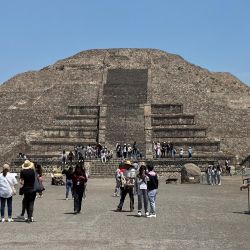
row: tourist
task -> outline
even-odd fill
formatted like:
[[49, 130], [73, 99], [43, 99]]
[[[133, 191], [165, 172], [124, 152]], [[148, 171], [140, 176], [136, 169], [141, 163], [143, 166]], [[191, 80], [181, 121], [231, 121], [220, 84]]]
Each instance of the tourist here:
[[75, 170], [73, 174], [72, 181], [73, 181], [73, 185], [74, 203], [74, 213], [77, 214], [81, 212], [81, 208], [83, 195], [85, 187], [85, 183], [87, 182], [87, 178], [86, 174], [85, 169], [81, 168], [83, 167], [79, 165], [76, 165]]
[[120, 144], [118, 142], [116, 145], [116, 154], [117, 158], [121, 158], [122, 156], [122, 149]]
[[72, 151], [70, 151], [68, 155], [68, 159], [70, 163], [72, 163], [74, 158], [74, 155]]
[[161, 157], [164, 158], [166, 157], [166, 145], [167, 147], [166, 142], [163, 142], [161, 146]]
[[126, 159], [128, 154], [128, 148], [126, 144], [126, 142], [123, 147], [123, 151], [122, 149], [123, 153], [123, 158]]
[[216, 169], [216, 181], [217, 185], [221, 185], [221, 176], [222, 170], [219, 164]]
[[138, 146], [135, 140], [132, 147], [132, 156], [135, 160], [137, 157], [137, 148]]
[[21, 167], [22, 169], [20, 173], [20, 184], [22, 188], [22, 191], [24, 195], [24, 207], [27, 213], [28, 217], [26, 221], [27, 222], [29, 223], [33, 221], [33, 214], [34, 204], [36, 196], [36, 192], [34, 189], [35, 177], [35, 173], [34, 164], [28, 160], [26, 160]]
[[113, 196], [114, 197], [119, 197], [120, 195], [121, 179], [121, 172], [120, 168], [117, 168], [116, 172], [115, 173], [115, 179], [116, 183], [115, 190]]
[[[84, 185], [83, 200], [86, 200], [87, 188], [87, 182], [85, 182]], [[88, 168], [87, 170], [84, 166], [84, 164], [82, 164], [82, 168], [84, 169], [87, 180], [88, 180], [90, 176], [89, 173]]]
[[216, 174], [217, 171], [215, 167], [216, 166], [213, 166], [211, 172], [211, 185], [216, 185], [216, 181], [217, 173]]
[[147, 183], [148, 198], [149, 200], [150, 208], [150, 212], [148, 216], [146, 217], [156, 217], [156, 197], [158, 189], [158, 177], [155, 171], [154, 172], [154, 168], [152, 165], [148, 165], [148, 171], [147, 175], [149, 179]]
[[139, 217], [142, 216], [142, 212], [141, 214], [142, 208], [142, 201], [143, 199], [145, 213], [145, 217], [149, 215], [148, 210], [148, 201], [147, 184], [148, 180], [149, 182], [149, 178], [146, 174], [146, 167], [143, 165], [141, 165], [140, 169], [139, 167], [139, 172], [137, 176], [136, 175], [136, 180], [135, 184], [136, 192], [138, 196], [138, 215]]
[[173, 148], [172, 152], [172, 156], [175, 160], [175, 158], [177, 152], [175, 148]]
[[106, 156], [106, 152], [104, 148], [102, 148], [101, 153], [101, 161], [102, 163], [106, 163], [107, 160]]
[[64, 165], [67, 163], [67, 155], [65, 150], [64, 149], [61, 157], [63, 166]]
[[131, 159], [132, 155], [132, 150], [133, 150], [130, 144], [128, 144], [128, 159]]
[[192, 158], [192, 152], [193, 154], [192, 147], [189, 147], [188, 150], [188, 157], [189, 159]]
[[183, 158], [184, 152], [183, 148], [181, 148], [179, 152], [179, 157], [182, 158]]
[[157, 141], [155, 150], [156, 152], [156, 158], [160, 158], [161, 156], [161, 146], [159, 141], [158, 143]]
[[[44, 189], [43, 182], [43, 172], [42, 168], [40, 164], [35, 164], [35, 170], [37, 174], [37, 177], [41, 186], [42, 186], [42, 189]], [[39, 196], [37, 197], [42, 198], [43, 196], [43, 191], [38, 192]]]
[[231, 166], [229, 165], [230, 163], [229, 159], [226, 159], [225, 161], [225, 165], [227, 173], [227, 174], [231, 176]]
[[173, 150], [174, 146], [172, 142], [170, 142], [169, 147], [171, 157], [173, 157]]
[[66, 200], [69, 200], [68, 196], [70, 191], [73, 199], [73, 183], [72, 179], [73, 175], [73, 167], [71, 166], [70, 165], [69, 169], [66, 170], [65, 168], [62, 172], [62, 174], [65, 174], [66, 176]]
[[212, 173], [211, 168], [212, 167], [208, 166], [206, 172], [207, 180], [207, 184], [210, 185], [211, 185], [211, 175]]
[[13, 174], [9, 174], [10, 168], [8, 164], [4, 164], [2, 173], [0, 175], [0, 190], [1, 210], [1, 221], [4, 222], [5, 222], [5, 206], [7, 202], [8, 212], [8, 222], [13, 222], [12, 215], [12, 196], [16, 194], [16, 191], [15, 186], [17, 185], [17, 181]]
[[170, 147], [170, 143], [168, 142], [166, 146], [166, 155], [167, 157], [172, 156], [171, 153]]
[[122, 208], [127, 194], [129, 194], [130, 200], [130, 211], [132, 212], [134, 209], [134, 186], [136, 174], [136, 172], [133, 166], [129, 160], [128, 160], [123, 164], [125, 164], [124, 166], [126, 170], [125, 170], [124, 174], [121, 175], [121, 186], [120, 188], [121, 192], [121, 196], [119, 204], [116, 210], [118, 212], [122, 211]]

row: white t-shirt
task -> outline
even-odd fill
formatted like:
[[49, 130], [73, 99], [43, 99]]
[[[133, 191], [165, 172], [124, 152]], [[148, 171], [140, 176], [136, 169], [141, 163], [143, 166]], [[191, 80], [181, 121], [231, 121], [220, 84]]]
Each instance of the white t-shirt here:
[[0, 175], [0, 197], [4, 198], [8, 198], [12, 196], [12, 187], [17, 184], [17, 180], [16, 180], [15, 176], [9, 173], [4, 177], [2, 173]]

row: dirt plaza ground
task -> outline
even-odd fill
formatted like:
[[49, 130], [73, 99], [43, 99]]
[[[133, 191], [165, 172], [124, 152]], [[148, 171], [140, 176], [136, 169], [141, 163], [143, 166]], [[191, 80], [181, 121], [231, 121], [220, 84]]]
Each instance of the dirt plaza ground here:
[[[223, 177], [221, 186], [212, 186], [197, 184], [193, 185], [171, 184], [165, 184], [163, 179], [160, 183], [159, 192], [157, 199], [157, 218], [136, 217], [137, 212], [128, 212], [129, 208], [128, 197], [124, 206], [124, 212], [114, 212], [120, 199], [112, 196], [114, 186], [114, 179], [89, 179], [87, 198], [83, 205], [82, 213], [78, 215], [73, 215], [73, 200], [65, 201], [64, 186], [51, 186], [48, 177], [46, 183], [46, 191], [43, 198], [36, 199], [34, 217], [36, 222], [29, 224], [19, 221], [11, 223], [1, 223], [0, 228], [0, 241], [1, 249], [228, 249], [237, 249], [241, 250], [250, 249], [250, 215], [244, 213], [247, 209], [247, 191], [240, 191], [241, 177]], [[13, 217], [21, 213], [21, 196], [16, 195], [13, 202]]]

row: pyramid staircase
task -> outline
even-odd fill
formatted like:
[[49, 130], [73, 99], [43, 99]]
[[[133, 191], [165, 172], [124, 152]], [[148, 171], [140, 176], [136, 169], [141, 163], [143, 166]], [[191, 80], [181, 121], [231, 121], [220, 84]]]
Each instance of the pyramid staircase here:
[[53, 125], [49, 127], [43, 128], [42, 137], [39, 139], [30, 141], [31, 153], [27, 154], [28, 158], [34, 161], [48, 161], [52, 159], [57, 160], [62, 153], [63, 150], [68, 151], [73, 150], [75, 145], [95, 145], [98, 140], [98, 132], [99, 110], [99, 106], [69, 106], [66, 114], [55, 117]]

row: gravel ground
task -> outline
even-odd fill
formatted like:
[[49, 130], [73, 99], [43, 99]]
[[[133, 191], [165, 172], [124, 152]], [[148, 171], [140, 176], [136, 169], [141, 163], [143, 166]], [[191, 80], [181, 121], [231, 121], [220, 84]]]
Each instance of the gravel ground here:
[[[51, 186], [49, 178], [45, 184], [46, 190], [43, 197], [36, 199], [34, 216], [35, 222], [28, 224], [17, 220], [12, 223], [1, 223], [0, 228], [0, 241], [1, 249], [127, 249], [214, 249], [241, 250], [250, 249], [250, 215], [244, 213], [247, 209], [247, 191], [240, 191], [239, 187], [241, 183], [240, 177], [223, 177], [222, 186], [166, 184], [161, 180], [157, 200], [157, 218], [136, 217], [137, 211], [129, 212], [129, 200], [127, 196], [123, 212], [114, 212], [119, 201], [118, 197], [112, 197], [115, 181], [111, 179], [89, 179], [87, 197], [83, 204], [82, 214], [73, 215], [73, 200], [65, 200], [65, 188], [61, 186]], [[21, 196], [16, 195], [13, 202], [13, 217], [21, 213]], [[135, 198], [135, 207], [137, 207], [137, 198]]]

